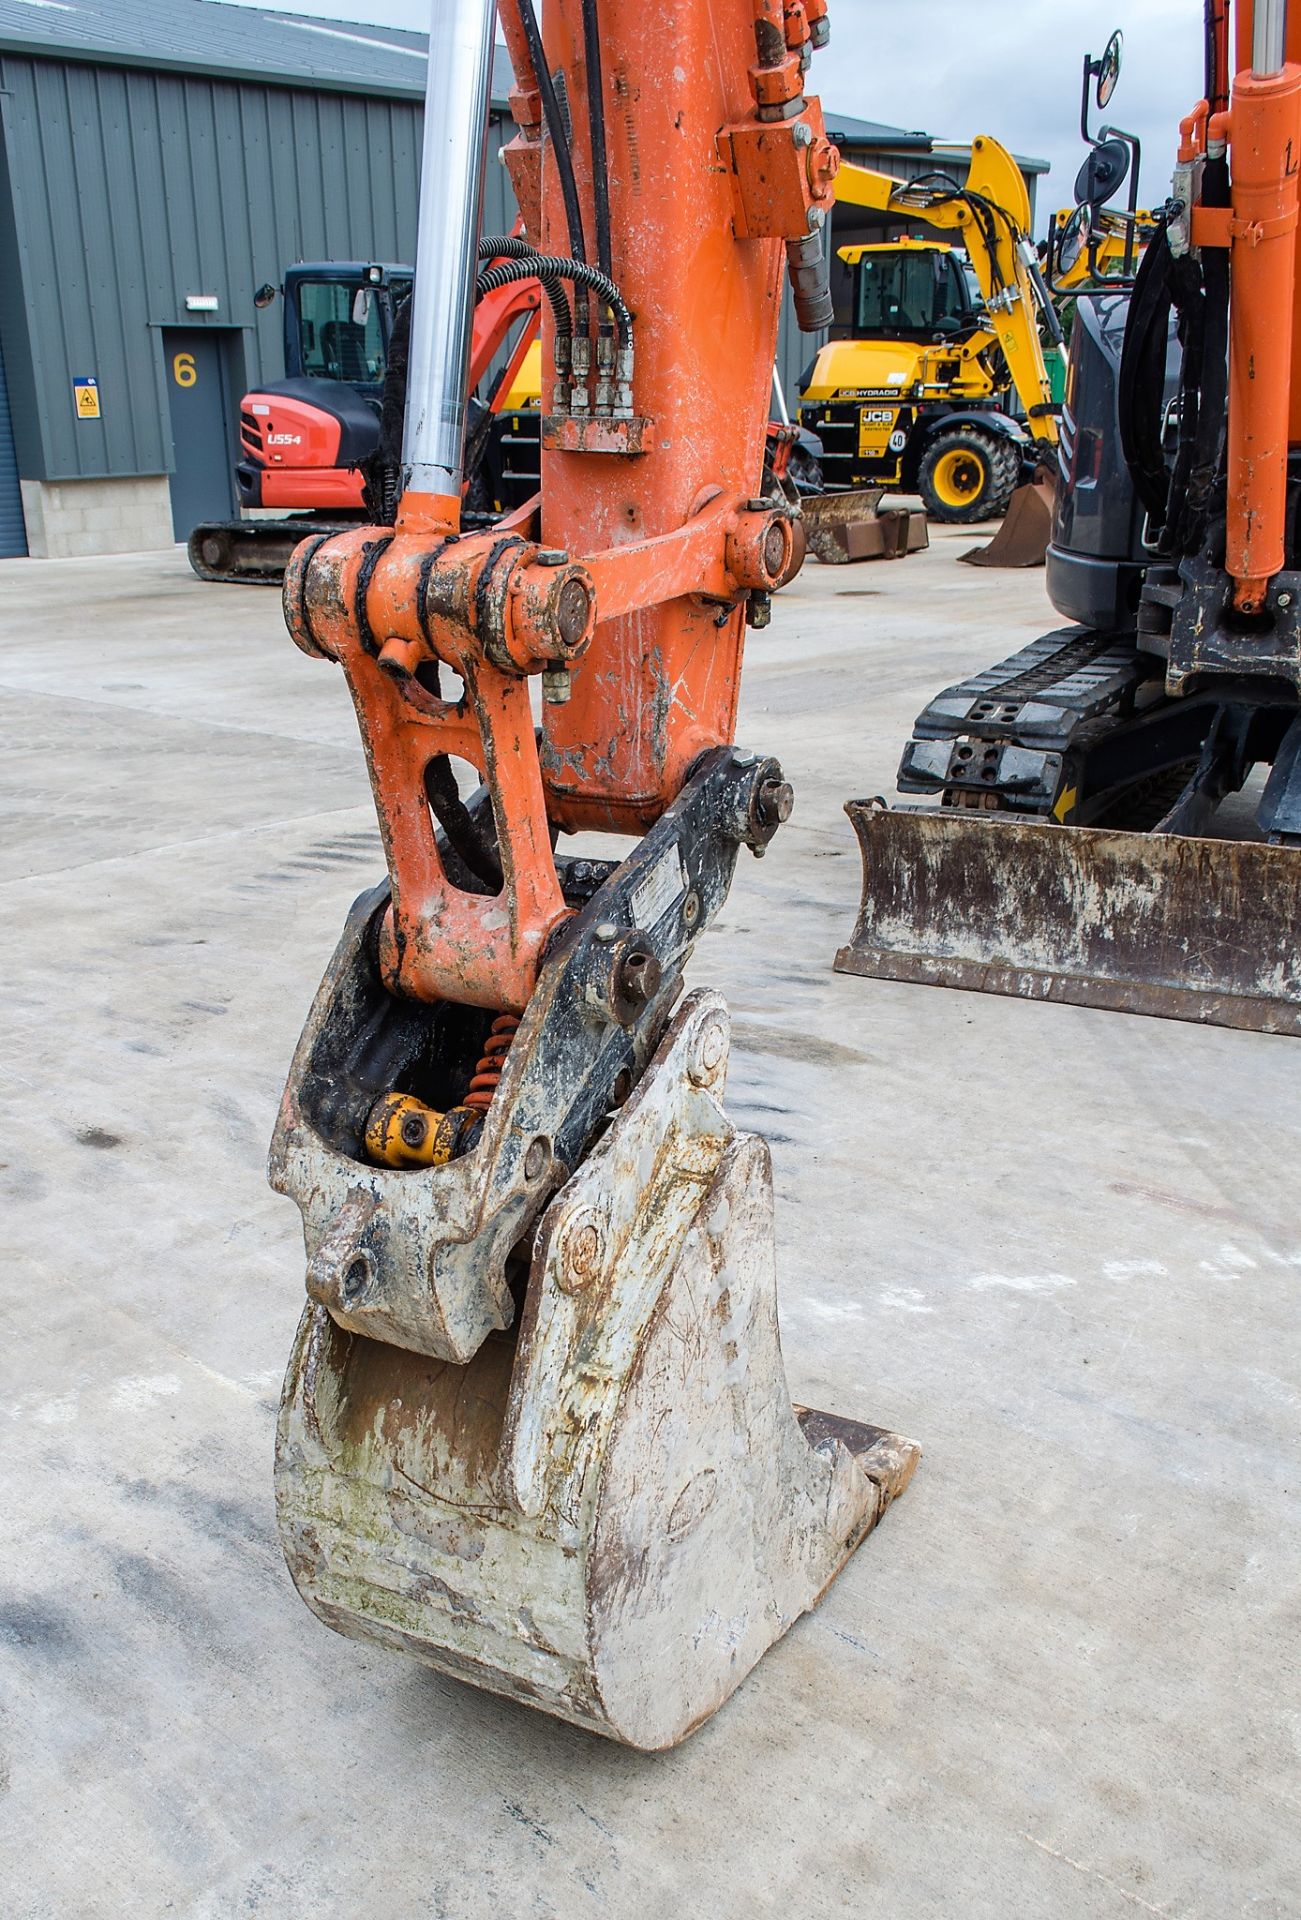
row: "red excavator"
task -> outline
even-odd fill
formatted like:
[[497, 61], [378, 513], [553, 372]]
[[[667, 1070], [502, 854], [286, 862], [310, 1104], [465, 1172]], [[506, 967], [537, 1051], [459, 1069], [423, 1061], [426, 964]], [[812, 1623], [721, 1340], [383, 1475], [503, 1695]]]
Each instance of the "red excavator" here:
[[[190, 535], [187, 555], [196, 574], [208, 581], [279, 584], [293, 549], [308, 533], [335, 533], [365, 520], [362, 465], [376, 453], [390, 349], [413, 284], [410, 266], [352, 262], [299, 263], [286, 270], [281, 288], [265, 285], [254, 297], [259, 308], [283, 297], [285, 378], [250, 391], [241, 401], [236, 482], [241, 509], [263, 510], [263, 516], [199, 525]], [[498, 412], [537, 333], [538, 284], [531, 279], [513, 282], [482, 301], [476, 309], [470, 368], [471, 391], [476, 391], [514, 332], [513, 344], [478, 412], [482, 423]], [[519, 503], [538, 485], [537, 431], [530, 411], [511, 421], [508, 448], [501, 435], [478, 434], [476, 468], [467, 481], [469, 501], [484, 512]]]

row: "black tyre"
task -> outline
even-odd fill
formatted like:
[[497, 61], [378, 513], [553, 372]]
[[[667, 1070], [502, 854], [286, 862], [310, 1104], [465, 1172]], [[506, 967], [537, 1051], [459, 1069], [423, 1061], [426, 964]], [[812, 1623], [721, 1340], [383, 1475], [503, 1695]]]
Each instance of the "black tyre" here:
[[967, 428], [936, 432], [923, 457], [917, 482], [928, 516], [944, 523], [964, 524], [1002, 517], [1019, 479], [1022, 458], [1020, 447], [1012, 441]]

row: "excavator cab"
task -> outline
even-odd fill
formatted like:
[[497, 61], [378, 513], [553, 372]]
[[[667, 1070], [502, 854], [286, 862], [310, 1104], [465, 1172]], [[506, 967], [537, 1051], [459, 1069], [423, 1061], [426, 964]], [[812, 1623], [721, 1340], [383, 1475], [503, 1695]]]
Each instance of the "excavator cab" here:
[[410, 268], [333, 262], [287, 268], [284, 280], [284, 359], [287, 378], [314, 379], [346, 384], [365, 397], [376, 400], [381, 392], [396, 309], [410, 293], [413, 278]]
[[897, 339], [930, 345], [957, 340], [975, 327], [980, 313], [957, 250], [937, 243], [910, 241], [841, 248], [839, 257], [854, 268], [852, 337], [856, 339]]

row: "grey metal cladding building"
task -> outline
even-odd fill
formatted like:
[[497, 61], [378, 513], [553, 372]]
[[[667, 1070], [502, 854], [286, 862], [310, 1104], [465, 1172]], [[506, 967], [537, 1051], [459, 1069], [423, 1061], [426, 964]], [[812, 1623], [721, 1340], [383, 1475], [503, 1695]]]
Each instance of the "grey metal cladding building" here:
[[[167, 545], [200, 490], [205, 517], [231, 512], [238, 398], [249, 386], [283, 374], [281, 304], [258, 311], [253, 291], [299, 259], [410, 261], [414, 253], [425, 48], [424, 35], [188, 0], [0, 0], [0, 553], [78, 554]], [[936, 164], [929, 135], [827, 116], [847, 156], [909, 176]], [[502, 52], [494, 78], [485, 225], [507, 231], [515, 214], [504, 169], [490, 162], [510, 132], [508, 65]], [[789, 390], [809, 349], [787, 318], [780, 364]], [[211, 404], [173, 416], [178, 366]]]

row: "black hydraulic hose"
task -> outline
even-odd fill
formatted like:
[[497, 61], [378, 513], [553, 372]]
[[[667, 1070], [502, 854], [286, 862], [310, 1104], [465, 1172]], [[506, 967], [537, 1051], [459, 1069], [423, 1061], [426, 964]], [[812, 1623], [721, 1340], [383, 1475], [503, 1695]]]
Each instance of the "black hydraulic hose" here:
[[1167, 236], [1167, 222], [1163, 215], [1145, 250], [1136, 273], [1125, 329], [1118, 383], [1117, 402], [1122, 452], [1140, 502], [1158, 526], [1164, 523], [1168, 492], [1168, 475], [1161, 438], [1169, 315], [1172, 303], [1171, 274], [1173, 263]]
[[[536, 262], [537, 256], [530, 244], [519, 236], [498, 236], [481, 239], [478, 244], [478, 258], [488, 260], [507, 258]], [[552, 308], [557, 338], [567, 339], [573, 336], [573, 320], [569, 305], [558, 276], [538, 273], [537, 276]]]
[[[1203, 248], [1201, 260], [1204, 295], [1203, 366], [1194, 458], [1188, 484], [1189, 512], [1198, 516], [1201, 529], [1205, 527], [1220, 471], [1226, 432], [1230, 270], [1228, 248]], [[1222, 156], [1206, 158], [1202, 182], [1202, 205], [1225, 207], [1230, 205], [1230, 187], [1227, 160]]]
[[[565, 212], [571, 251], [575, 262], [587, 261], [581, 211], [568, 136], [546, 59], [540, 31], [533, 11], [532, 0], [514, 0], [533, 71], [532, 78], [539, 95], [556, 166]], [[576, 291], [575, 318], [578, 333], [585, 335], [588, 330], [588, 309], [586, 292], [579, 287]]]
[[546, 255], [527, 255], [518, 259], [505, 259], [480, 272], [475, 285], [476, 299], [491, 291], [526, 278], [548, 276], [572, 281], [578, 289], [592, 291], [612, 311], [622, 348], [632, 345], [632, 316], [617, 287], [600, 271], [584, 262]]
[[1175, 553], [1192, 552], [1200, 543], [1202, 528], [1197, 514], [1190, 509], [1190, 486], [1196, 454], [1204, 376], [1206, 306], [1202, 270], [1190, 253], [1173, 260], [1170, 282], [1172, 304], [1178, 316], [1178, 334], [1182, 351], [1180, 386], [1181, 399], [1175, 456], [1168, 486], [1165, 534], [1161, 545], [1164, 551]]
[[612, 277], [610, 207], [605, 117], [597, 0], [582, 0], [582, 13], [595, 214], [597, 258], [599, 268], [608, 278]]

